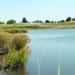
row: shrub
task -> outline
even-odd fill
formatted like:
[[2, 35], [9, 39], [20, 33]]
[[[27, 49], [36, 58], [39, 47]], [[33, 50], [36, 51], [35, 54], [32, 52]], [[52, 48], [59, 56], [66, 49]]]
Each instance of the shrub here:
[[0, 21], [0, 24], [4, 24], [5, 23]]
[[61, 23], [65, 22], [65, 20], [61, 20]]
[[45, 23], [50, 23], [50, 21], [48, 20], [46, 20]]
[[65, 20], [67, 21], [71, 21], [71, 17], [69, 17]]
[[14, 47], [16, 50], [20, 50], [24, 47], [25, 47], [29, 39], [28, 38], [24, 33], [24, 35], [18, 34], [14, 37], [13, 42]]
[[11, 20], [7, 21], [7, 24], [15, 24], [17, 22], [14, 20]]
[[72, 21], [75, 21], [75, 18], [73, 18]]
[[51, 21], [51, 23], [54, 23], [54, 21]]

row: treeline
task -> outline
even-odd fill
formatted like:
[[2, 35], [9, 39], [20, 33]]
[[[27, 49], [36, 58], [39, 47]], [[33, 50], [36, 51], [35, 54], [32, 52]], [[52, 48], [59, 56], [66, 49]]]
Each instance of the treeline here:
[[[8, 20], [7, 23], [8, 24], [16, 24], [17, 23], [16, 20], [10, 19], [12, 20]], [[23, 18], [21, 23], [29, 23], [25, 17]], [[0, 21], [0, 24], [4, 24], [4, 22]]]
[[[66, 20], [55, 21], [45, 20], [45, 22], [44, 22], [40, 20], [38, 20], [30, 22], [24, 17], [23, 18], [21, 23], [60, 23], [72, 21], [75, 21], [75, 18], [71, 18], [71, 17], [66, 18]], [[12, 20], [8, 20], [7, 23], [8, 24], [16, 24], [17, 22], [16, 21], [11, 19]], [[0, 24], [4, 24], [4, 22], [0, 21]]]

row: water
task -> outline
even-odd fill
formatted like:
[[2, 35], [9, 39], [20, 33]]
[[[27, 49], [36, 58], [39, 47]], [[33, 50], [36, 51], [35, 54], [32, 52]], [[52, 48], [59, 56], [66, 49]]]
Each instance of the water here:
[[31, 40], [30, 47], [32, 50], [31, 49], [31, 54], [29, 55], [28, 60], [26, 65], [26, 69], [21, 70], [17, 72], [17, 71], [10, 72], [6, 72], [0, 71], [0, 75], [75, 75], [75, 30], [73, 29], [42, 29], [38, 30], [31, 30], [27, 32], [29, 33], [27, 33]]
[[55, 30], [51, 29], [52, 30], [46, 29], [48, 30], [31, 30], [28, 32], [28, 36], [29, 35], [31, 39], [31, 43], [30, 46], [32, 50], [31, 55], [29, 57], [28, 64], [27, 64], [29, 72], [29, 75], [75, 75], [75, 30], [71, 29], [53, 29]]

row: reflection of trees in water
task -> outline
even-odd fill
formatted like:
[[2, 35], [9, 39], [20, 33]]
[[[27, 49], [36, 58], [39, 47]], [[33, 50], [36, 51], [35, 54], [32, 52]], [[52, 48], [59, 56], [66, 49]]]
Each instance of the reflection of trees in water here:
[[27, 69], [25, 68], [19, 68], [19, 69], [11, 71], [12, 72], [7, 71], [9, 72], [0, 72], [1, 75], [29, 75], [29, 73]]

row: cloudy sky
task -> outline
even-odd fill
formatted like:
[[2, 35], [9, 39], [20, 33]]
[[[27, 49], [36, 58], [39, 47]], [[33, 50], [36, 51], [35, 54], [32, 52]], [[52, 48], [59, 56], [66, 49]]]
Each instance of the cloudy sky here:
[[19, 23], [21, 21], [23, 17], [26, 17], [29, 21], [38, 20], [36, 19], [40, 20], [44, 20], [43, 21], [47, 19], [50, 20], [59, 20], [64, 19], [69, 16], [74, 17], [75, 17], [75, 0], [0, 0], [0, 20], [2, 21], [6, 21], [10, 19], [14, 19], [18, 21]]

